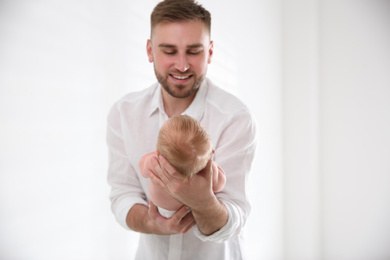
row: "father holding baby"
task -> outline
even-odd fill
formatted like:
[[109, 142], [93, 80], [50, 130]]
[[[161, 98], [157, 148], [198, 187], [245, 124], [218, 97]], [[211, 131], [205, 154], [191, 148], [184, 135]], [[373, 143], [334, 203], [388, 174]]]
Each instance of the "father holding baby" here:
[[[250, 113], [245, 105], [235, 97], [215, 85], [205, 76], [213, 55], [213, 43], [211, 39], [211, 17], [208, 11], [192, 0], [164, 0], [157, 5], [151, 14], [151, 37], [147, 42], [147, 53], [149, 61], [153, 63], [158, 82], [140, 92], [127, 94], [113, 105], [108, 117], [107, 140], [109, 151], [108, 183], [111, 187], [110, 197], [112, 205], [112, 210], [118, 222], [125, 228], [141, 233], [136, 259], [244, 259], [242, 231], [250, 211], [246, 190], [247, 178], [253, 161], [256, 145], [256, 138], [255, 126]], [[188, 179], [181, 174], [162, 156], [150, 158], [154, 171], [149, 180], [142, 177], [138, 165], [140, 160], [144, 155], [156, 150], [156, 141], [160, 128], [167, 119], [180, 114], [186, 114], [199, 121], [207, 129], [213, 145], [214, 153], [213, 160], [225, 171], [226, 183], [221, 192], [214, 193], [212, 188], [213, 172], [210, 164], [198, 174]], [[149, 185], [150, 180], [184, 205], [170, 218], [162, 217], [149, 197]]]

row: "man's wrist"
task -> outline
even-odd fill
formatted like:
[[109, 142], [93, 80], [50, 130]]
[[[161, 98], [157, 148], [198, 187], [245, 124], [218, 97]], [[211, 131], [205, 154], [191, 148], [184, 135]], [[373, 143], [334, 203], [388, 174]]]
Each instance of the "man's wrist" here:
[[219, 203], [219, 201], [215, 195], [216, 194], [212, 194], [207, 200], [204, 200], [197, 204], [196, 206], [190, 207], [193, 212], [198, 212], [196, 213], [202, 214], [202, 212], [206, 213], [213, 210]]
[[200, 212], [198, 213], [205, 212], [206, 212], [213, 209], [219, 202], [215, 194], [210, 190], [209, 193], [209, 195], [203, 195], [202, 197], [198, 196], [193, 202], [195, 203], [191, 205], [184, 203], [182, 203], [186, 205], [192, 210], [190, 211]]
[[204, 206], [203, 209], [196, 210], [192, 210], [193, 214], [199, 230], [202, 234], [206, 235], [210, 235], [216, 232], [226, 225], [228, 218], [228, 214], [226, 206], [220, 201], [215, 197], [214, 197], [213, 201]]

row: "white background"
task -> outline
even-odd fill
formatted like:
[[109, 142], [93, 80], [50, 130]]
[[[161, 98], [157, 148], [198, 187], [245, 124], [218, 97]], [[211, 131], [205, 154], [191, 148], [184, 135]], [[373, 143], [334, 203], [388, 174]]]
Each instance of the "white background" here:
[[[217, 84], [240, 97], [255, 114], [259, 131], [259, 148], [248, 186], [253, 208], [247, 227], [247, 252], [250, 259], [321, 260], [390, 260], [390, 1], [370, 0], [295, 0], [229, 1], [203, 0], [202, 4], [212, 12], [212, 36], [215, 46], [215, 56], [209, 68], [209, 77]], [[137, 243], [137, 234], [123, 230], [111, 215], [108, 197], [109, 189], [106, 183], [107, 153], [105, 142], [106, 117], [111, 104], [127, 92], [145, 88], [155, 81], [152, 64], [148, 63], [145, 48], [149, 32], [149, 15], [157, 1], [112, 1], [94, 0], [50, 1], [1, 0], [0, 5], [0, 259], [21, 260], [132, 259]]]

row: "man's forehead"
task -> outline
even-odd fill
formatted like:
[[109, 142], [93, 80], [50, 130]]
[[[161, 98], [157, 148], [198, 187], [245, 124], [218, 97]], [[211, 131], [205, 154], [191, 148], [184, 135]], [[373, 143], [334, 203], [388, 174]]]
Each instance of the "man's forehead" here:
[[[157, 45], [159, 46], [157, 47], [164, 48], [177, 48], [177, 45], [168, 43], [161, 43]], [[190, 49], [194, 48], [203, 48], [204, 46], [204, 44], [202, 43], [197, 43], [193, 44], [190, 44], [185, 47]]]

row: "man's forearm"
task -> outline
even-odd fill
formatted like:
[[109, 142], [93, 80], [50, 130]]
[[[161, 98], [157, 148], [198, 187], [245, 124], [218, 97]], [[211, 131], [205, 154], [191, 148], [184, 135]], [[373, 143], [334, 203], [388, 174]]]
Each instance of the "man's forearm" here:
[[210, 235], [216, 232], [226, 225], [228, 218], [228, 212], [225, 205], [221, 202], [214, 196], [214, 197], [208, 205], [204, 205], [204, 207], [199, 210], [193, 209], [192, 210], [193, 215], [196, 223], [200, 232], [205, 235]]
[[134, 231], [144, 233], [152, 233], [147, 224], [147, 219], [149, 219], [148, 212], [148, 207], [144, 205], [139, 204], [135, 204], [130, 210], [127, 216], [126, 221], [128, 227]]

